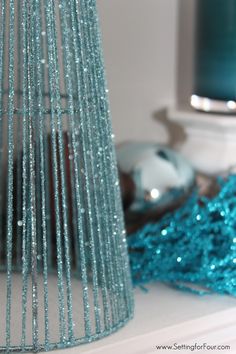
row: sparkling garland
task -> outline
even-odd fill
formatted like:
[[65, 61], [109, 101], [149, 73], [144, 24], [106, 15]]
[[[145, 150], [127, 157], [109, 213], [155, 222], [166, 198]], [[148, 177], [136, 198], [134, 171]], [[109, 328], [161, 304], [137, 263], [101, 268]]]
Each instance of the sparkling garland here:
[[199, 196], [197, 189], [184, 205], [174, 212], [163, 217], [159, 222], [147, 225], [136, 233], [130, 236], [128, 240], [130, 253], [130, 259], [133, 281], [135, 285], [140, 285], [155, 281], [161, 281], [183, 289], [202, 294], [214, 292], [236, 296], [236, 175], [230, 175], [226, 180], [222, 178], [218, 179], [220, 191], [213, 199]]

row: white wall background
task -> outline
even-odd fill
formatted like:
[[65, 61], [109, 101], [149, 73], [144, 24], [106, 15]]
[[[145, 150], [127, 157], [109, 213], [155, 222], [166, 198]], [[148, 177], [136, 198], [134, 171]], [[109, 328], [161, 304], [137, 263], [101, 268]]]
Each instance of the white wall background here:
[[105, 60], [109, 86], [113, 125], [117, 142], [128, 140], [150, 140], [164, 142], [168, 141], [168, 133], [165, 122], [165, 116], [163, 109], [180, 101], [186, 100], [191, 91], [192, 49], [192, 25], [194, 0], [98, 0], [98, 4], [102, 28]]

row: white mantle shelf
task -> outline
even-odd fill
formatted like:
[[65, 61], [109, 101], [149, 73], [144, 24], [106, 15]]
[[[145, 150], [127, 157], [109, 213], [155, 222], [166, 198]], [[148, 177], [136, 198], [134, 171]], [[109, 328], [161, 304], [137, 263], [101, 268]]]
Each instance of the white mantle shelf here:
[[[147, 354], [164, 353], [164, 351], [157, 351], [156, 345], [167, 344], [173, 345], [174, 343], [190, 345], [207, 343], [210, 345], [230, 345], [231, 349], [230, 353], [236, 353], [236, 299], [228, 296], [214, 295], [200, 296], [189, 293], [182, 292], [161, 284], [156, 284], [149, 287], [149, 293], [144, 293], [141, 289], [136, 289], [135, 293], [136, 307], [134, 319], [125, 327], [116, 333], [102, 340], [89, 344], [80, 347], [59, 351], [62, 354], [75, 354], [79, 353], [92, 354]], [[166, 350], [165, 353], [176, 353], [176, 351]], [[182, 353], [190, 351], [178, 351]], [[204, 353], [198, 350], [197, 353]], [[214, 351], [215, 354], [219, 351]]]

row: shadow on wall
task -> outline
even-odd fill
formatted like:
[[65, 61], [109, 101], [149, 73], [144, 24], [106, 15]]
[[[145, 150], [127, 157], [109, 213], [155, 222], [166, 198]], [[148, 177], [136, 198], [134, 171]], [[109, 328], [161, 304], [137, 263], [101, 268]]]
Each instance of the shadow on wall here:
[[194, 24], [195, 16], [196, 0], [179, 0], [179, 17], [178, 26], [177, 49], [177, 80], [176, 95], [178, 104], [185, 104], [185, 105], [189, 103], [190, 95], [192, 94], [193, 80], [194, 58], [194, 32], [195, 22]]
[[185, 141], [186, 137], [186, 135], [181, 125], [168, 119], [167, 109], [163, 107], [163, 109], [155, 111], [152, 116], [154, 120], [165, 127], [165, 128], [168, 133], [168, 140], [166, 144], [170, 147], [174, 148], [181, 144]]
[[[176, 103], [178, 106], [189, 105], [190, 97], [192, 93], [193, 83], [194, 55], [194, 27], [196, 0], [179, 0], [179, 6], [178, 13], [179, 11], [177, 34], [177, 51], [176, 76], [177, 74], [176, 83]], [[183, 143], [186, 139], [186, 135], [181, 125], [168, 119], [167, 109], [164, 108], [154, 112], [152, 116], [154, 120], [165, 127], [169, 137], [167, 145], [173, 148]]]

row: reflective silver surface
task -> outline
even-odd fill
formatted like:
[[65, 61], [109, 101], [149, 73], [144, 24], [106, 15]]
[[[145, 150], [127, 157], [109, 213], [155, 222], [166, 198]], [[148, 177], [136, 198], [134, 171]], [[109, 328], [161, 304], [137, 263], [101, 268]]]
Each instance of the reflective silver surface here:
[[196, 95], [192, 95], [191, 98], [190, 103], [193, 108], [199, 111], [214, 113], [222, 113], [235, 114], [236, 112], [236, 103], [234, 100], [230, 100], [226, 101], [213, 99]]
[[153, 143], [145, 143], [132, 142], [123, 144], [117, 148], [117, 155], [119, 168], [121, 172], [129, 176], [132, 180], [135, 187], [134, 194], [134, 198], [128, 210], [135, 212], [146, 212], [154, 209], [163, 208], [167, 208], [189, 193], [193, 186], [195, 181], [195, 174], [193, 169], [190, 165], [181, 155], [166, 147]]

